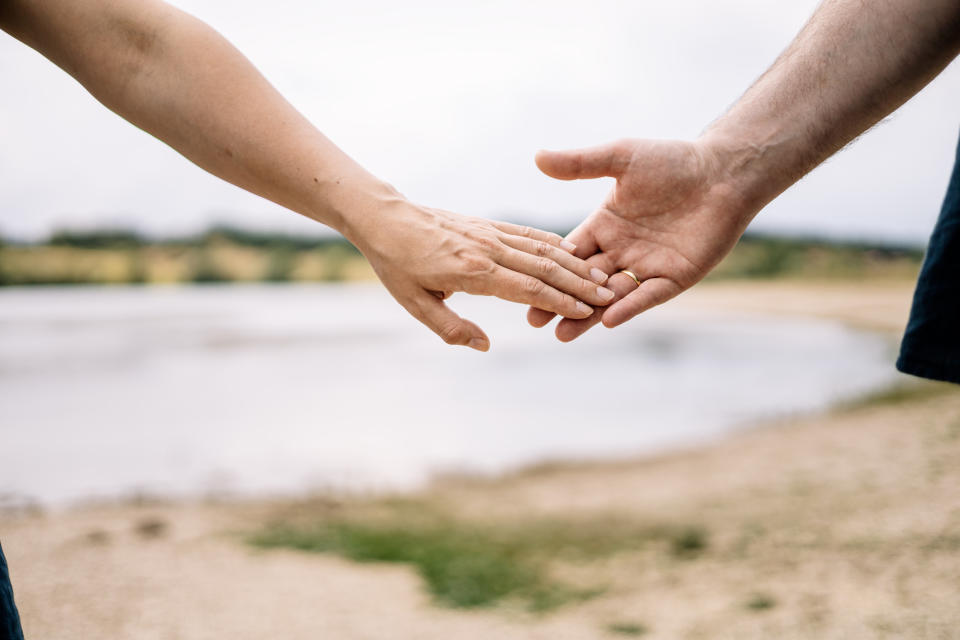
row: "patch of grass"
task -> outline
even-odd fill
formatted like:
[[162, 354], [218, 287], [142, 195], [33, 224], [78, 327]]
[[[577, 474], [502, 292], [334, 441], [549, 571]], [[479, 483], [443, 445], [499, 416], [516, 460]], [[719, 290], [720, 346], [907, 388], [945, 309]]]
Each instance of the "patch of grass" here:
[[920, 548], [929, 552], [942, 552], [955, 553], [960, 551], [960, 534], [944, 533], [935, 536], [920, 545]]
[[916, 381], [918, 382], [900, 383], [860, 397], [841, 405], [839, 409], [852, 410], [873, 407], [894, 406], [933, 398], [958, 392], [958, 387], [954, 384], [926, 381]]
[[675, 532], [670, 538], [671, 551], [674, 556], [680, 558], [691, 558], [700, 555], [708, 547], [708, 538], [706, 530], [701, 527], [692, 527], [683, 528]]
[[960, 420], [955, 420], [948, 425], [945, 432], [944, 438], [948, 441], [954, 441], [960, 438]]
[[649, 628], [645, 624], [634, 622], [617, 622], [609, 624], [606, 628], [608, 632], [615, 634], [638, 637], [639, 636], [645, 635], [649, 632]]
[[745, 607], [749, 610], [758, 612], [773, 609], [777, 604], [775, 597], [768, 593], [764, 592], [757, 592], [750, 596], [745, 603]]
[[549, 580], [539, 564], [522, 557], [518, 546], [506, 544], [489, 534], [453, 524], [405, 527], [392, 524], [382, 525], [363, 523], [336, 522], [305, 531], [282, 527], [263, 532], [252, 539], [253, 544], [262, 547], [285, 547], [314, 552], [337, 552], [357, 562], [387, 562], [413, 564], [426, 583], [431, 594], [441, 603], [453, 607], [470, 608], [490, 605], [510, 595], [517, 595], [526, 600], [531, 610], [547, 610], [563, 604], [575, 594]]
[[164, 536], [168, 533], [169, 527], [169, 523], [163, 519], [150, 517], [143, 519], [137, 522], [134, 527], [134, 531], [141, 537], [146, 539], [159, 538]]
[[385, 513], [351, 518], [340, 516], [306, 525], [276, 524], [248, 538], [250, 543], [261, 548], [290, 548], [308, 552], [337, 553], [357, 562], [385, 562], [410, 564], [415, 568], [438, 603], [447, 606], [465, 608], [490, 606], [506, 599], [519, 600], [529, 611], [546, 612], [568, 603], [596, 597], [603, 589], [574, 587], [555, 580], [547, 570], [550, 560], [583, 561], [641, 547], [654, 540], [666, 541], [674, 554], [688, 557], [702, 551], [706, 547], [704, 530], [692, 527], [642, 526], [617, 519], [573, 521], [544, 520], [518, 524], [482, 525], [445, 518], [405, 505], [390, 505]]

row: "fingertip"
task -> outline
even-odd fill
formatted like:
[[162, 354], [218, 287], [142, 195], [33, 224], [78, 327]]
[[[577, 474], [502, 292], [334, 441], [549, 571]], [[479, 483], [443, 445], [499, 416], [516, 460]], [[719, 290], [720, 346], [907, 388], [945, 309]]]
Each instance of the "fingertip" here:
[[595, 240], [586, 225], [582, 223], [566, 236], [566, 240], [576, 246], [576, 250], [572, 253], [576, 257], [585, 260], [596, 254], [599, 248]]
[[557, 160], [558, 152], [554, 151], [541, 149], [535, 155], [535, 163], [539, 170], [545, 174], [555, 179], [566, 180], [571, 179], [563, 173], [557, 165]]
[[489, 350], [490, 344], [488, 339], [484, 338], [475, 337], [475, 338], [470, 339], [466, 346], [470, 347], [470, 348], [481, 352], [485, 352]]
[[569, 343], [581, 335], [584, 331], [580, 329], [579, 325], [571, 322], [563, 321], [556, 326], [555, 335], [558, 340], [563, 343]]
[[[590, 276], [594, 283], [599, 285], [603, 285], [607, 281], [609, 277], [607, 273], [600, 269], [596, 267], [591, 267], [590, 272]], [[604, 293], [603, 297], [607, 297]]]
[[594, 308], [578, 300], [575, 305], [575, 313], [578, 315], [574, 315], [564, 316], [569, 318], [578, 319], [585, 319], [591, 316], [595, 312]]
[[612, 329], [626, 321], [626, 318], [617, 318], [615, 314], [611, 313], [612, 308], [604, 312], [601, 318], [601, 322], [603, 326], [609, 329]]
[[541, 328], [550, 323], [555, 316], [555, 314], [534, 307], [530, 307], [527, 312], [527, 320], [530, 325], [536, 328]]

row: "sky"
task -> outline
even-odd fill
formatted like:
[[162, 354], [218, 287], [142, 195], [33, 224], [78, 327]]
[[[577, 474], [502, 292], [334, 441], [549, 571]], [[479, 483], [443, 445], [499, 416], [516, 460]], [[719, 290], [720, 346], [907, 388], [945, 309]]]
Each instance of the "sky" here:
[[[481, 3], [379, 0], [325, 1], [176, 0], [174, 4], [206, 21], [237, 45], [298, 109], [355, 159], [415, 201], [467, 214], [521, 221], [551, 228], [570, 228], [597, 206], [612, 184], [608, 180], [562, 183], [541, 175], [532, 161], [537, 149], [587, 146], [625, 137], [693, 138], [736, 99], [790, 41], [816, 7], [816, 0], [777, 3], [761, 0], [594, 1], [590, 2], [497, 0]], [[0, 235], [34, 240], [60, 228], [124, 227], [159, 236], [191, 233], [217, 223], [316, 236], [325, 228], [202, 172], [166, 146], [107, 111], [66, 74], [17, 41], [0, 32]], [[956, 149], [960, 108], [960, 69], [956, 62], [908, 104], [768, 206], [753, 223], [756, 231], [916, 244], [925, 242], [939, 209]]]

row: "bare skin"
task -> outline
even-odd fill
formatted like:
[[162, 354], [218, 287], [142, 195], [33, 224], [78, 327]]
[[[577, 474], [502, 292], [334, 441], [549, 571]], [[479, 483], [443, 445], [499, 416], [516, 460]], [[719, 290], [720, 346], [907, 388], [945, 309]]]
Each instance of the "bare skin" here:
[[[614, 177], [618, 182], [601, 206], [567, 237], [578, 246], [575, 254], [611, 275], [609, 286], [618, 293], [614, 302], [585, 319], [563, 319], [555, 331], [561, 341], [573, 340], [598, 322], [613, 328], [684, 291], [704, 278], [734, 246], [755, 216], [772, 200], [823, 161], [907, 101], [935, 77], [960, 51], [960, 3], [955, 0], [825, 0], [790, 46], [732, 108], [694, 141], [624, 140], [586, 150], [538, 153], [536, 163], [545, 174], [563, 180]], [[545, 326], [555, 314], [532, 307], [527, 318], [535, 326]], [[639, 286], [627, 275], [616, 272], [629, 269], [642, 281]]]
[[163, 141], [202, 168], [227, 181], [340, 231], [365, 254], [392, 295], [413, 315], [449, 343], [486, 351], [490, 340], [478, 326], [456, 315], [442, 301], [455, 291], [489, 295], [544, 308], [571, 318], [586, 318], [594, 311], [589, 305], [608, 304], [614, 293], [601, 286], [608, 276], [569, 253], [573, 246], [558, 236], [530, 228], [467, 217], [414, 204], [362, 168], [296, 111], [234, 46], [203, 22], [159, 0], [3, 0], [0, 4], [0, 27], [67, 71], [108, 108]]

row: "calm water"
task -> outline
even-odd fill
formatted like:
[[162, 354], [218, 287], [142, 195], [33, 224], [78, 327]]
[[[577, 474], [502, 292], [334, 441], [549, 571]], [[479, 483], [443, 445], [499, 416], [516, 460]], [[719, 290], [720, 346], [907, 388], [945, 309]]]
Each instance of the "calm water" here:
[[543, 459], [626, 455], [698, 442], [757, 419], [818, 408], [894, 381], [891, 346], [886, 339], [828, 323], [684, 313], [667, 306], [614, 331], [597, 328], [573, 344], [561, 345], [549, 331], [527, 327], [520, 307], [489, 299], [453, 298], [453, 307], [488, 330], [494, 346], [488, 355], [446, 346], [411, 318], [377, 285], [153, 288], [0, 289], [0, 493], [45, 502], [122, 495], [138, 491], [178, 494], [288, 493], [327, 487], [369, 489], [414, 486], [438, 470], [496, 471]]

